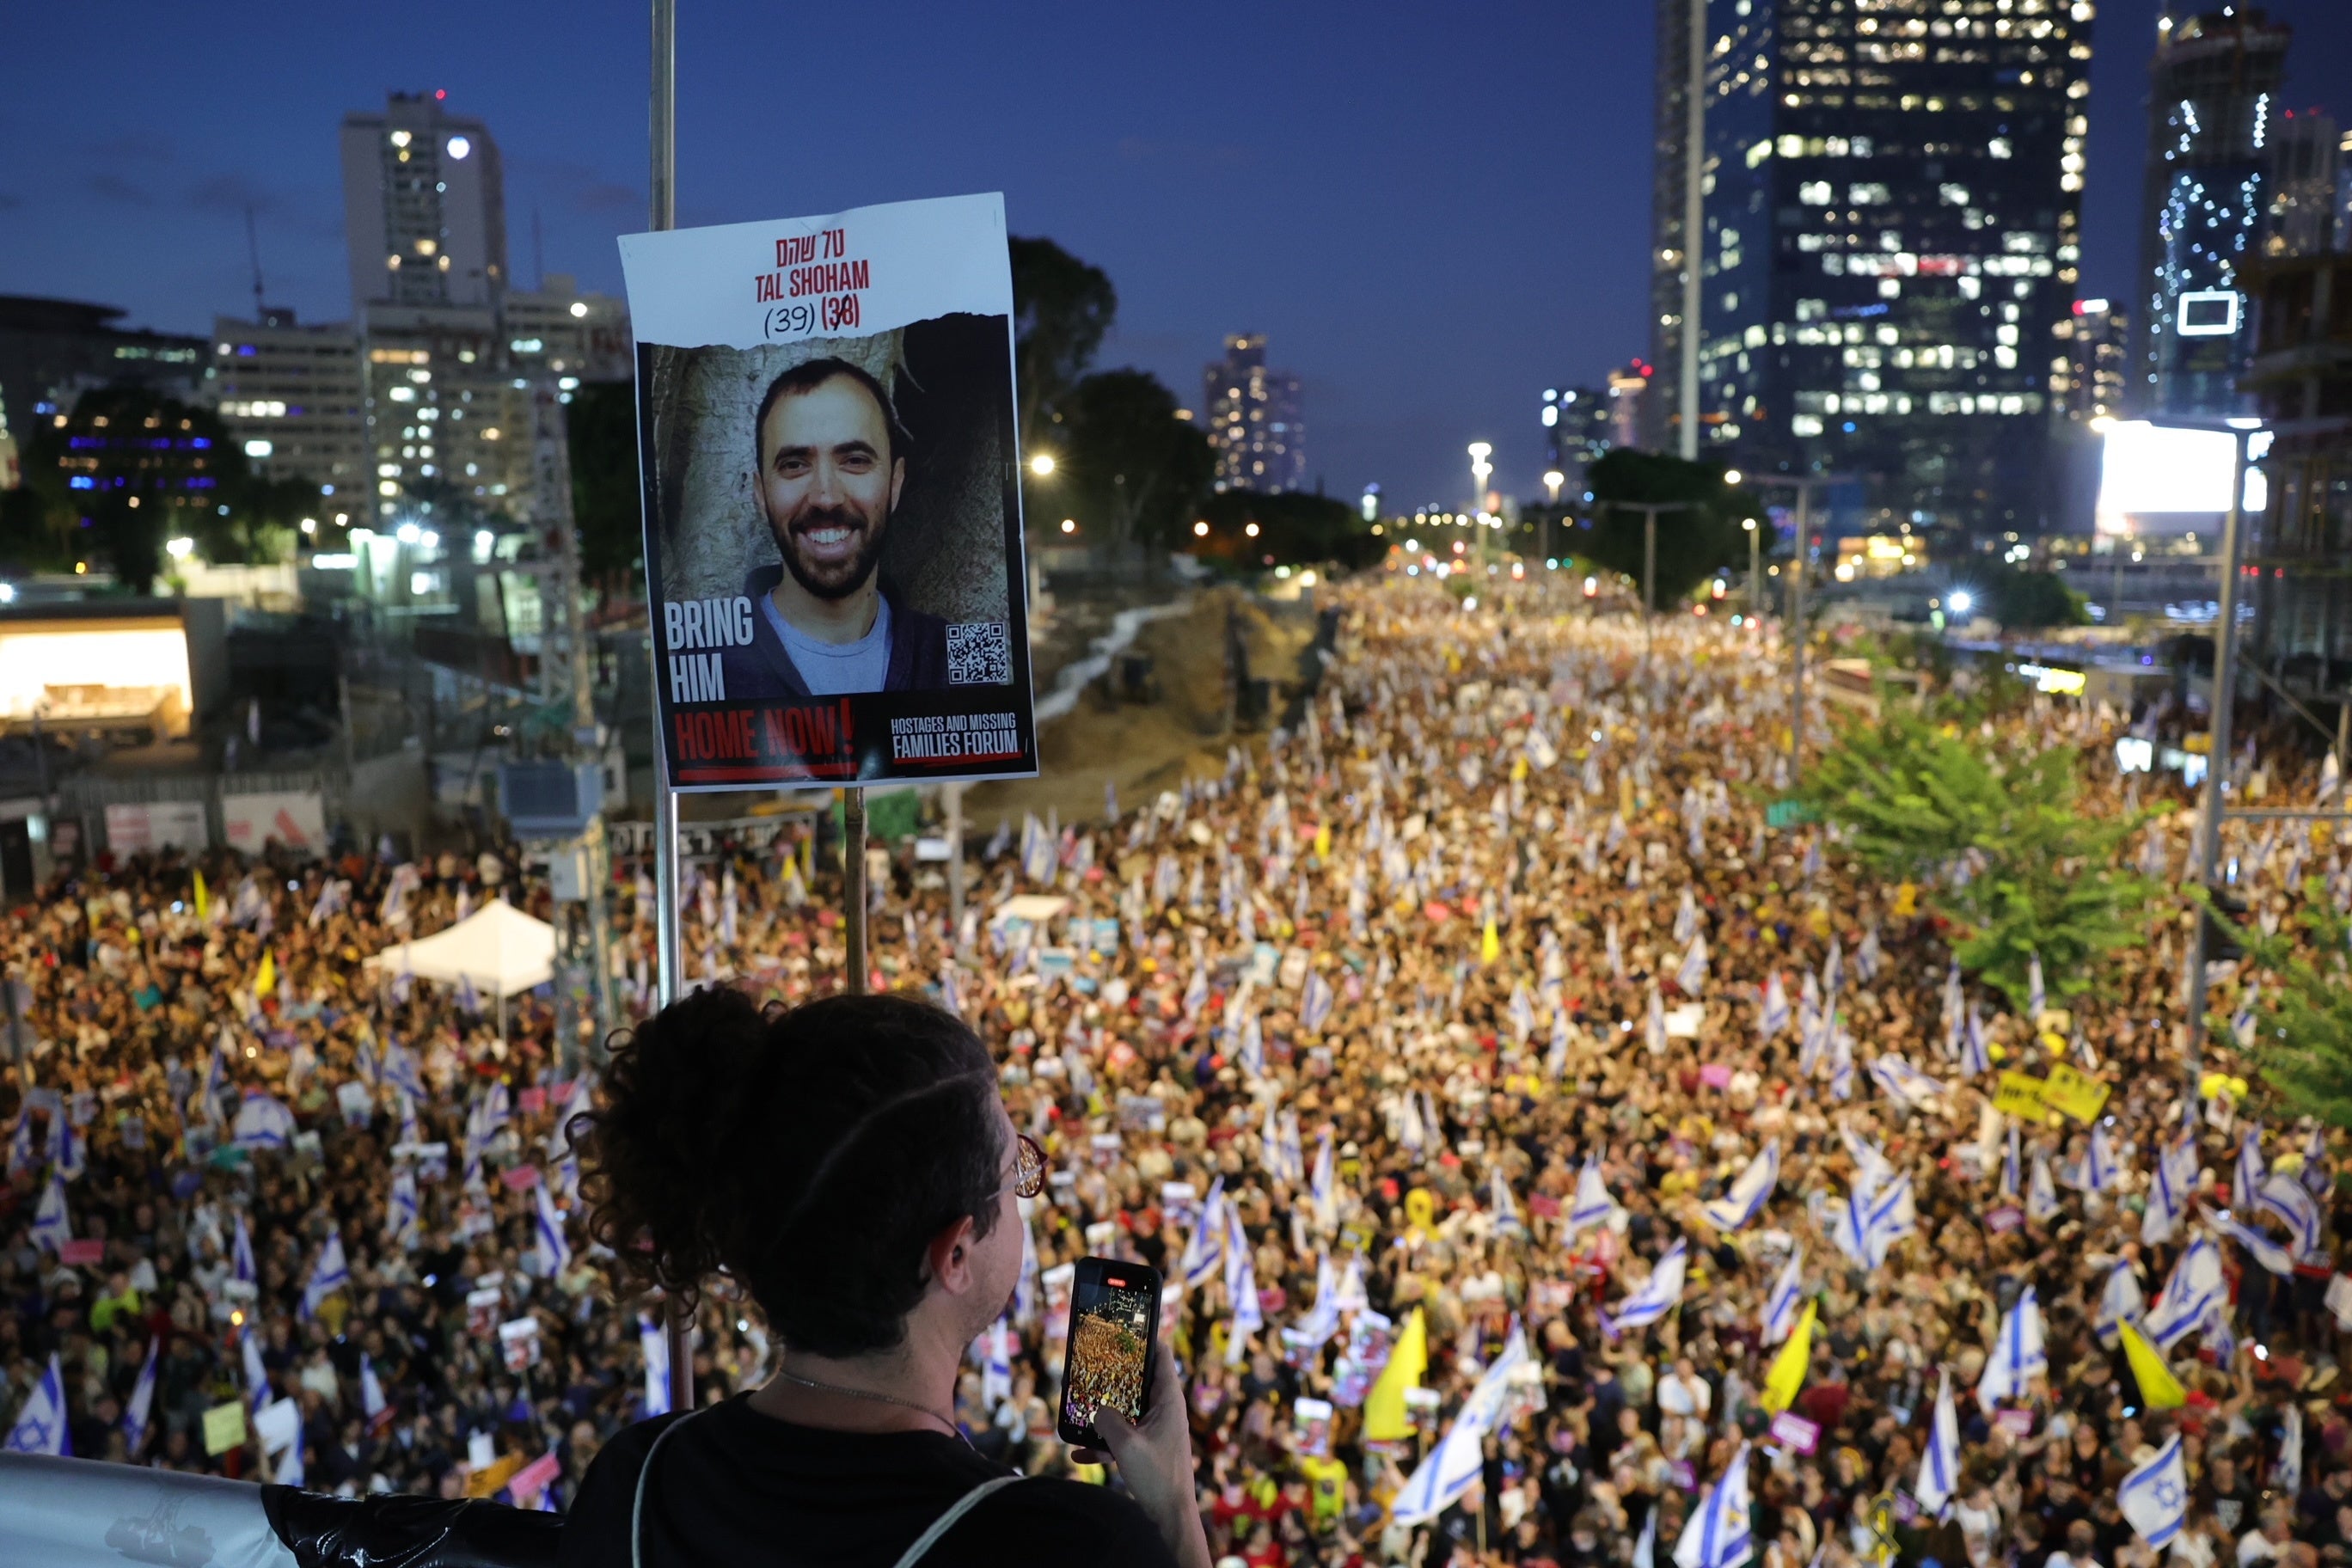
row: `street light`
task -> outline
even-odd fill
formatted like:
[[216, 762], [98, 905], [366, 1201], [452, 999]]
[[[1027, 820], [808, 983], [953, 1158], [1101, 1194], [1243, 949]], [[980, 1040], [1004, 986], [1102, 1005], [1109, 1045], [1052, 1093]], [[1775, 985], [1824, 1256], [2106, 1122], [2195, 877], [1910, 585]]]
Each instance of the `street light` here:
[[1473, 511], [1483, 510], [1486, 488], [1486, 481], [1495, 469], [1489, 459], [1494, 449], [1491, 444], [1484, 441], [1475, 441], [1467, 446], [1474, 482]]
[[1760, 555], [1761, 531], [1759, 520], [1753, 516], [1742, 519], [1742, 526], [1748, 535], [1750, 563], [1745, 595], [1747, 615], [1752, 626], [1759, 614], [1760, 597]]
[[1560, 470], [1555, 468], [1547, 471], [1541, 478], [1547, 489], [1549, 502], [1557, 505], [1559, 490], [1565, 482], [1566, 477]]
[[1049, 453], [1041, 452], [1034, 456], [1029, 461], [1031, 471], [1039, 478], [1047, 478], [1055, 473], [1056, 467], [1055, 458]]

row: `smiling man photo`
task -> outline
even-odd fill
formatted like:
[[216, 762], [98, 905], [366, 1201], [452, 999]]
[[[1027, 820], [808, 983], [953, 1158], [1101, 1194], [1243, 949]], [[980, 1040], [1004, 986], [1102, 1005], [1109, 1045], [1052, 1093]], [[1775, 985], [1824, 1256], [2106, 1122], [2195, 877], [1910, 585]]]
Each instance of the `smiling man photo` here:
[[769, 386], [755, 414], [755, 491], [782, 561], [751, 570], [744, 589], [754, 605], [751, 642], [725, 653], [725, 690], [730, 698], [772, 699], [945, 687], [947, 644], [945, 621], [908, 606], [879, 575], [878, 560], [906, 479], [908, 439], [883, 385], [868, 371], [840, 358], [814, 358], [782, 373]]

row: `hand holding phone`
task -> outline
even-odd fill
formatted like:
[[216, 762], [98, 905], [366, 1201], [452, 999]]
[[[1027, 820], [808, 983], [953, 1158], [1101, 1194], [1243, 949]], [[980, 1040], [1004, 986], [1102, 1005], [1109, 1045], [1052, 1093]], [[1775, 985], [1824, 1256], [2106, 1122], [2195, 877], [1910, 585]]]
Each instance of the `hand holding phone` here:
[[1149, 1266], [1089, 1257], [1079, 1261], [1075, 1271], [1057, 1431], [1066, 1442], [1091, 1449], [1103, 1446], [1095, 1420], [1098, 1410], [1116, 1411], [1131, 1425], [1141, 1424], [1150, 1409], [1151, 1349], [1157, 1340], [1161, 1277]]

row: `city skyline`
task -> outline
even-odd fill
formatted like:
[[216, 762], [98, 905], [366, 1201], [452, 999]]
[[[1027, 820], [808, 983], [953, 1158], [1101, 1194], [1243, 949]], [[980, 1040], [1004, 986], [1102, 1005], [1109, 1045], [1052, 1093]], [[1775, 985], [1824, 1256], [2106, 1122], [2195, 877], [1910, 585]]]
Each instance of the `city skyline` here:
[[[1121, 293], [1120, 321], [1101, 358], [1150, 369], [1190, 405], [1201, 364], [1230, 332], [1265, 331], [1301, 377], [1317, 428], [1305, 484], [1344, 497], [1376, 480], [1396, 505], [1454, 499], [1465, 439], [1490, 439], [1507, 493], [1533, 494], [1545, 459], [1526, 412], [1545, 385], [1600, 384], [1609, 368], [1646, 351], [1653, 19], [1647, 5], [1453, 27], [1402, 6], [1369, 12], [1362, 36], [1339, 36], [1302, 13], [1272, 18], [1272, 47], [1242, 63], [1169, 22], [1119, 16], [1076, 35], [1042, 11], [978, 21], [918, 9], [892, 75], [909, 106], [857, 120], [859, 133], [784, 114], [806, 160], [780, 175], [740, 132], [766, 83], [727, 41], [751, 14], [727, 9], [684, 18], [681, 36], [681, 222], [729, 221], [966, 189], [1004, 189], [1015, 232], [1048, 235], [1109, 273]], [[256, 209], [268, 294], [310, 322], [349, 313], [336, 132], [344, 114], [382, 105], [385, 89], [448, 89], [451, 111], [481, 118], [506, 151], [511, 262], [518, 282], [563, 271], [590, 289], [617, 290], [613, 236], [644, 226], [644, 23], [634, 5], [567, 13], [561, 35], [509, 16], [482, 22], [428, 8], [355, 28], [287, 8], [232, 38], [176, 12], [103, 33], [73, 15], [28, 17], [0, 150], [0, 225], [43, 237], [0, 254], [0, 292], [52, 295], [125, 307], [131, 323], [189, 333], [250, 307], [244, 210]], [[2082, 290], [2126, 297], [2138, 255], [2147, 75], [2156, 5], [2103, 5], [2093, 70]], [[94, 115], [90, 99], [33, 66], [102, 48], [127, 69], [220, 70], [269, 87], [208, 109], [200, 136], [167, 95]], [[2352, 16], [2321, 0], [2282, 0], [2268, 9], [2295, 29], [2285, 98], [2346, 116], [2352, 76]], [[548, 65], [524, 79], [505, 63], [530, 56]], [[1303, 57], [1323, 62], [1307, 78], [1278, 68]], [[1019, 102], [1054, 102], [1053, 112], [1006, 114]]]

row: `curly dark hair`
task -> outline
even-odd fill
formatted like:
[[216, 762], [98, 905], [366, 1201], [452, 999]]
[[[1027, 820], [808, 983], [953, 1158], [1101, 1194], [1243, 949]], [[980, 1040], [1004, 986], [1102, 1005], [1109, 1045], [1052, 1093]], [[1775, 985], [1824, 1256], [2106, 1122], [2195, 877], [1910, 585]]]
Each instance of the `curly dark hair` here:
[[743, 1284], [789, 1346], [824, 1356], [847, 1356], [896, 1347], [928, 1281], [924, 1250], [940, 1231], [967, 1216], [985, 1237], [995, 1217], [1006, 1143], [990, 1056], [971, 1029], [950, 1013], [903, 995], [839, 996], [764, 1011], [737, 991], [712, 988], [684, 997], [646, 1020], [617, 1044], [595, 1109], [574, 1117], [568, 1130], [580, 1151], [591, 1234], [642, 1278], [690, 1299], [706, 1275], [722, 1268]]

